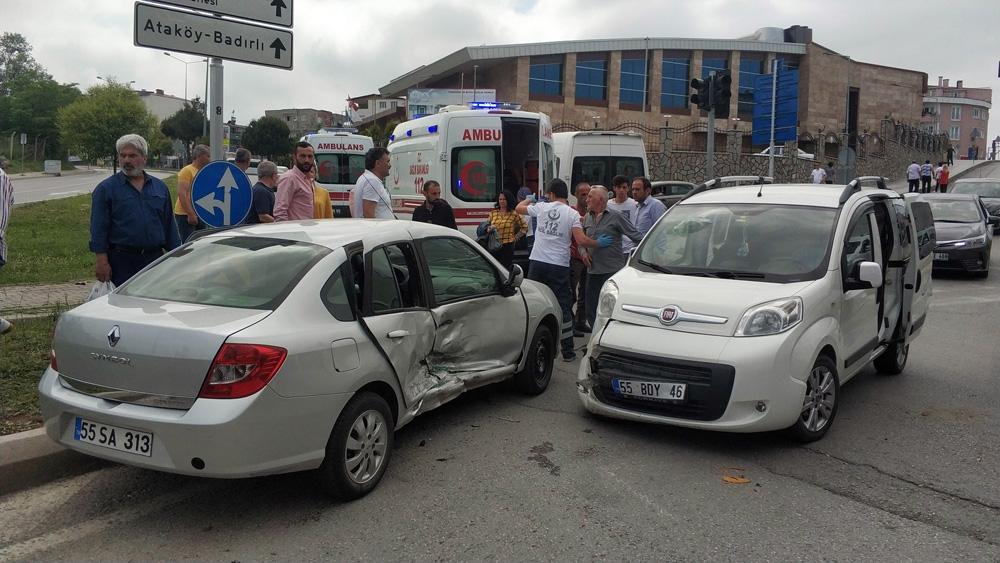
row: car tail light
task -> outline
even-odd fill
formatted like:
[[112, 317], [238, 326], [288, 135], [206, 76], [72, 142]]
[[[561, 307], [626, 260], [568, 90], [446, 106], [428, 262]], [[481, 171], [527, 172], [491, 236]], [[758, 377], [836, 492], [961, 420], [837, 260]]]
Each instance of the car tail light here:
[[50, 337], [50, 367], [53, 371], [58, 372], [57, 356], [54, 348], [56, 332], [58, 327], [58, 320], [52, 324], [53, 326]]
[[250, 396], [264, 388], [281, 367], [287, 355], [287, 350], [278, 347], [250, 344], [233, 344], [227, 343], [222, 346], [213, 361], [199, 394], [199, 398], [232, 399]]

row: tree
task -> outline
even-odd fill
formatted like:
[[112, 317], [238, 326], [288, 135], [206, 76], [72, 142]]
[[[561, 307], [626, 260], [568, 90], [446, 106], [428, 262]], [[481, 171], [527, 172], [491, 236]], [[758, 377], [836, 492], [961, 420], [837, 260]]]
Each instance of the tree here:
[[287, 125], [279, 119], [274, 117], [264, 117], [250, 122], [241, 139], [242, 145], [255, 154], [266, 156], [272, 160], [276, 157], [288, 155], [292, 150], [294, 144], [290, 136], [290, 131]]
[[9, 95], [0, 97], [0, 131], [8, 131], [25, 132], [33, 142], [37, 142], [39, 150], [44, 146], [42, 157], [64, 158], [66, 155], [61, 146], [57, 121], [58, 110], [80, 98], [81, 93], [75, 84], [60, 84], [46, 76], [40, 76], [30, 80], [22, 76], [18, 87]]
[[140, 135], [148, 140], [157, 124], [155, 116], [148, 112], [138, 95], [125, 84], [110, 80], [105, 84], [91, 87], [82, 97], [59, 110], [57, 120], [63, 146], [88, 160], [115, 155], [115, 143], [122, 135], [132, 133]]
[[19, 33], [5, 32], [0, 37], [0, 95], [8, 95], [15, 90], [18, 84], [25, 80], [29, 81], [40, 78], [51, 78], [34, 58], [31, 53], [32, 47], [25, 37]]
[[205, 106], [197, 97], [190, 102], [185, 102], [185, 106], [180, 110], [163, 121], [159, 129], [166, 137], [181, 141], [184, 145], [186, 162], [190, 162], [190, 152], [193, 145], [201, 137], [205, 127]]
[[390, 136], [399, 122], [395, 120], [390, 120], [381, 126], [376, 123], [374, 123], [363, 130], [361, 134], [372, 138], [374, 146], [379, 147], [386, 147], [388, 144]]

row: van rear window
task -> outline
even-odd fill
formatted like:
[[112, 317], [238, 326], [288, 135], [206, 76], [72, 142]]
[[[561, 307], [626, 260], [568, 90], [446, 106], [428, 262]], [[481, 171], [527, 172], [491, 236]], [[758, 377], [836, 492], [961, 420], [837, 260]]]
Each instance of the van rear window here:
[[622, 175], [631, 180], [638, 176], [645, 176], [645, 172], [642, 159], [637, 157], [586, 156], [574, 158], [571, 180], [573, 186], [585, 181], [592, 185], [599, 184], [611, 189], [613, 176]]
[[467, 146], [453, 149], [452, 153], [451, 192], [462, 201], [477, 202], [495, 202], [498, 196], [500, 188], [500, 178], [498, 173], [500, 157], [500, 147], [471, 147]]
[[317, 175], [316, 181], [322, 184], [335, 184], [354, 185], [365, 169], [365, 155], [350, 154], [320, 153], [315, 156]]

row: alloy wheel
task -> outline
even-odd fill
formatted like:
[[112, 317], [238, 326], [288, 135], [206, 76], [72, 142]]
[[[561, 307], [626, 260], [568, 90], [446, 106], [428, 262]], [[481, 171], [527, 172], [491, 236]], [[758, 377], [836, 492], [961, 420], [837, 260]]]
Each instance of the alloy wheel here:
[[386, 422], [382, 414], [375, 410], [369, 410], [362, 413], [353, 423], [346, 441], [345, 458], [345, 464], [349, 478], [357, 484], [365, 484], [377, 475], [386, 458], [388, 439], [388, 430]]
[[833, 415], [836, 398], [836, 387], [834, 374], [827, 366], [817, 365], [812, 370], [807, 380], [807, 388], [801, 413], [801, 420], [806, 429], [811, 432], [819, 432], [829, 423]]

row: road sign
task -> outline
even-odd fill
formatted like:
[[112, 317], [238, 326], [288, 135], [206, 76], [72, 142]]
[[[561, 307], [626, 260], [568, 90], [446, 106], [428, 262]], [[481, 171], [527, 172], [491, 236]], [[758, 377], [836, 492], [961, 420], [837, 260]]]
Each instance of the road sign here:
[[216, 0], [209, 2], [186, 0], [149, 0], [159, 4], [169, 4], [219, 14], [228, 15], [278, 26], [293, 27], [293, 0]]
[[25, 133], [21, 133], [20, 138], [20, 143], [21, 145], [25, 145], [27, 141], [27, 134]]
[[[775, 108], [775, 143], [781, 143], [797, 140], [799, 71], [785, 68], [779, 68], [777, 79], [777, 92]], [[771, 132], [772, 74], [758, 76], [755, 82], [752, 128], [752, 145], [769, 145]]]
[[209, 226], [217, 228], [232, 226], [243, 222], [250, 210], [252, 202], [252, 187], [246, 174], [234, 164], [223, 161], [214, 161], [203, 167], [196, 176], [192, 185], [192, 199], [196, 213]]
[[136, 2], [135, 7], [134, 44], [140, 46], [212, 57], [291, 70], [293, 65], [291, 31], [219, 18], [207, 15]]

